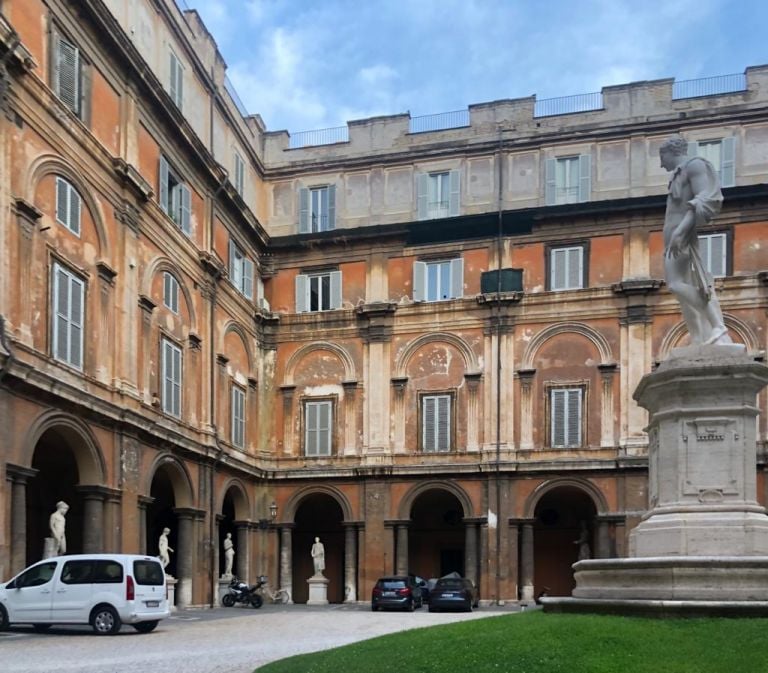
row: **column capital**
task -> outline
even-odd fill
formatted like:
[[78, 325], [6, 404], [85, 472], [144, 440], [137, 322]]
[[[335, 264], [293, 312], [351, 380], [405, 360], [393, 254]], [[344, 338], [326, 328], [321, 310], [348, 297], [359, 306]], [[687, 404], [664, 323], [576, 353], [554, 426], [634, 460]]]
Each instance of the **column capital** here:
[[518, 526], [531, 525], [535, 524], [536, 520], [535, 518], [509, 518], [508, 522], [510, 526]]
[[6, 463], [6, 476], [8, 480], [24, 484], [30, 479], [34, 477], [38, 474], [39, 470], [30, 467], [26, 467], [8, 463]]
[[384, 527], [409, 527], [412, 523], [411, 519], [392, 519], [384, 521]]
[[462, 523], [469, 525], [482, 525], [487, 523], [487, 517], [465, 517], [461, 519]]
[[74, 489], [85, 498], [88, 499], [98, 499], [102, 500], [119, 498], [123, 495], [121, 491], [100, 485], [79, 485]]
[[276, 522], [273, 524], [275, 528], [283, 530], [291, 530], [297, 527], [294, 522]]
[[365, 527], [365, 521], [342, 521], [342, 528], [350, 528], [361, 529]]
[[150, 496], [138, 495], [137, 500], [138, 506], [143, 509], [146, 509], [147, 507], [155, 502], [155, 498]]
[[172, 510], [176, 515], [179, 519], [183, 519], [204, 518], [206, 514], [205, 510], [187, 507], [177, 507]]
[[238, 529], [245, 528], [247, 529], [255, 526], [258, 527], [258, 522], [254, 522], [250, 520], [235, 520], [231, 523]]

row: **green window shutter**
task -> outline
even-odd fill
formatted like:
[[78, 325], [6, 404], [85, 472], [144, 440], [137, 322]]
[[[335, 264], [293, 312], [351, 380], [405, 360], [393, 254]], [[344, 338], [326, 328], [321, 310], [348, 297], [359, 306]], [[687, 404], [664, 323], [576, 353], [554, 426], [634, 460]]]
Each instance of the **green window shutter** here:
[[299, 233], [309, 233], [310, 231], [309, 188], [299, 188]]
[[417, 174], [417, 220], [423, 220], [428, 219], [428, 191], [429, 175], [425, 173]]
[[183, 232], [187, 235], [191, 235], [191, 190], [185, 185], [179, 185], [178, 188], [180, 192], [180, 226]]
[[77, 115], [79, 112], [79, 105], [80, 95], [79, 84], [80, 58], [79, 51], [76, 46], [59, 37], [57, 57], [58, 62], [56, 88], [56, 94], [65, 105]]
[[450, 263], [451, 275], [450, 281], [451, 283], [451, 298], [459, 298], [463, 297], [464, 285], [463, 258], [452, 259]]
[[243, 258], [243, 279], [242, 290], [245, 297], [252, 300], [253, 298], [253, 288], [254, 266], [253, 262], [247, 258]]
[[327, 215], [328, 229], [335, 229], [336, 223], [335, 219], [336, 217], [336, 185], [330, 185], [327, 192], [328, 198], [328, 211]]
[[585, 202], [591, 200], [591, 155], [587, 154], [579, 155], [579, 202]]
[[460, 213], [460, 170], [451, 170], [449, 174], [450, 193], [449, 202], [449, 216], [458, 216]]
[[337, 309], [342, 307], [342, 271], [332, 271], [330, 274], [330, 309]]
[[159, 196], [159, 204], [161, 208], [165, 213], [170, 214], [169, 193], [169, 166], [167, 161], [164, 156], [161, 155], [159, 161], [159, 188], [158, 192]]
[[307, 289], [308, 287], [308, 276], [304, 274], [300, 274], [296, 276], [295, 289], [295, 294], [296, 312], [299, 313], [308, 311]]
[[545, 162], [545, 205], [554, 205], [556, 202], [556, 158], [548, 158]]
[[736, 182], [735, 169], [735, 137], [727, 137], [722, 140], [721, 183], [721, 187], [730, 187], [735, 186]]
[[416, 260], [413, 267], [413, 302], [425, 301], [426, 283], [427, 264]]

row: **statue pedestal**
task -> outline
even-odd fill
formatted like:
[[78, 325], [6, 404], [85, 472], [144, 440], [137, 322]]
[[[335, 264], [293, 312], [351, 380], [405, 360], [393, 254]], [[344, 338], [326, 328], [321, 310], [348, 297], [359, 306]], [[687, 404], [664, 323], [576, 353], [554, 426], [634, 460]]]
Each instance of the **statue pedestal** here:
[[316, 574], [307, 580], [309, 587], [309, 598], [306, 605], [328, 605], [327, 594], [327, 588], [330, 581], [321, 574]]
[[175, 612], [177, 608], [175, 602], [176, 586], [179, 581], [172, 576], [166, 574], [166, 580], [168, 600], [169, 608], [171, 612]]
[[46, 537], [44, 540], [44, 547], [42, 559], [45, 560], [57, 556], [58, 546], [55, 538], [51, 537]]
[[587, 560], [574, 563], [576, 586], [571, 599], [543, 598], [545, 611], [676, 612], [704, 614], [768, 614], [768, 515], [756, 499], [756, 395], [768, 382], [768, 368], [748, 357], [742, 345], [706, 345], [675, 349], [657, 369], [643, 378], [633, 396], [649, 413], [649, 511], [630, 535], [629, 558]]
[[218, 581], [218, 601], [217, 605], [220, 606], [222, 605], [222, 599], [225, 594], [229, 593], [229, 585], [233, 575], [221, 575]]

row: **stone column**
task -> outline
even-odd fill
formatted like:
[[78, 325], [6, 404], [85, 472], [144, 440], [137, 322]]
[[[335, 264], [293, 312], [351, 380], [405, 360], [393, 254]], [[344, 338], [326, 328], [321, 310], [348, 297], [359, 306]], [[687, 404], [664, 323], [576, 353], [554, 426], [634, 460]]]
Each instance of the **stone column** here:
[[402, 521], [395, 524], [396, 544], [396, 562], [395, 573], [399, 575], [404, 575], [408, 573], [409, 554], [408, 551], [408, 527], [411, 521]]
[[115, 489], [106, 489], [105, 500], [104, 533], [104, 552], [118, 553], [122, 551], [122, 524], [120, 514], [120, 508], [122, 497], [122, 492]]
[[194, 532], [193, 521], [196, 511], [188, 508], [175, 508], [173, 512], [177, 515], [178, 531], [176, 549], [176, 569], [178, 581], [176, 603], [178, 607], [182, 608], [192, 604], [192, 598]]
[[99, 486], [84, 485], [76, 487], [82, 498], [84, 507], [83, 522], [83, 553], [102, 553], [104, 549], [103, 537], [104, 525], [104, 500], [105, 494]]
[[475, 519], [464, 519], [465, 535], [464, 573], [464, 576], [477, 585], [477, 567], [478, 563], [477, 534], [478, 528]]
[[145, 555], [148, 553], [147, 546], [147, 508], [156, 500], [152, 497], [139, 495], [137, 499], [138, 512], [139, 516], [139, 539], [137, 548], [139, 554]]
[[156, 304], [151, 298], [145, 295], [139, 295], [139, 306], [141, 310], [141, 351], [137, 359], [143, 364], [143, 370], [139, 373], [138, 388], [143, 401], [157, 407], [161, 404], [160, 397], [159, 373], [153, 382], [152, 375], [153, 350], [155, 346], [152, 339], [152, 317]]
[[597, 538], [595, 554], [594, 558], [611, 558], [610, 547], [610, 525], [609, 521], [601, 517], [596, 517], [597, 531]]
[[286, 591], [289, 597], [288, 603], [293, 603], [292, 596], [292, 530], [296, 525], [292, 523], [278, 524], [280, 531], [280, 588]]
[[283, 397], [283, 454], [289, 456], [294, 454], [294, 417], [293, 402], [296, 386], [292, 385], [287, 385], [279, 387]]
[[393, 426], [394, 445], [393, 449], [395, 453], [405, 453], [405, 394], [408, 380], [407, 376], [406, 377], [392, 378], [391, 382], [394, 393], [393, 414]]
[[345, 585], [344, 598], [344, 602], [349, 603], [353, 603], [357, 601], [357, 582], [356, 578], [357, 556], [357, 524], [354, 522], [344, 522], [345, 538], [344, 569]]
[[474, 373], [466, 373], [464, 378], [467, 385], [467, 428], [466, 445], [467, 451], [478, 451], [479, 447], [479, 440], [478, 442], [479, 430], [478, 389], [482, 374], [479, 372]]
[[11, 522], [11, 554], [10, 558], [11, 564], [10, 570], [12, 575], [17, 573], [25, 568], [27, 564], [26, 553], [26, 514], [27, 510], [26, 499], [26, 485], [29, 479], [34, 477], [39, 470], [8, 464], [6, 468], [7, 479], [11, 482], [11, 502], [10, 506]]
[[522, 528], [521, 578], [520, 582], [521, 588], [521, 601], [526, 602], [533, 602], [534, 598], [534, 520], [521, 520]]
[[536, 369], [519, 369], [517, 373], [520, 383], [521, 392], [520, 413], [520, 450], [531, 450], [534, 448], [533, 441], [533, 406], [532, 393], [533, 377], [536, 373]]
[[614, 375], [617, 369], [616, 363], [598, 364], [598, 370], [600, 371], [602, 384], [601, 407], [601, 436], [600, 447], [611, 448], [615, 446], [614, 427], [614, 402], [613, 385]]
[[249, 582], [250, 571], [249, 564], [250, 555], [249, 534], [251, 524], [247, 521], [233, 521], [236, 531], [235, 566], [235, 573], [239, 579], [245, 582]]
[[357, 455], [357, 438], [356, 399], [357, 381], [342, 381], [342, 385], [344, 392], [343, 415], [343, 445], [340, 452], [344, 455]]

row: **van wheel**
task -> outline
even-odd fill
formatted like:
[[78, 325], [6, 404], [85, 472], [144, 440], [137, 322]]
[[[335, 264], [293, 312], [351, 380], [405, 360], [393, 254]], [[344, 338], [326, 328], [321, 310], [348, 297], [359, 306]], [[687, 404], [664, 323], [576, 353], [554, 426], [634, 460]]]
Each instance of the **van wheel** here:
[[116, 634], [120, 629], [122, 624], [119, 616], [115, 610], [110, 606], [106, 605], [95, 608], [91, 616], [91, 624], [96, 634], [101, 635], [109, 635]]
[[33, 626], [34, 631], [38, 633], [42, 633], [46, 632], [51, 628], [52, 624], [44, 623], [34, 623]]
[[9, 621], [7, 612], [5, 608], [0, 604], [0, 631], [4, 631], [8, 629], [9, 625]]
[[137, 623], [132, 625], [135, 630], [140, 633], [149, 633], [153, 631], [157, 626], [160, 620], [154, 620], [150, 621], [146, 621]]

